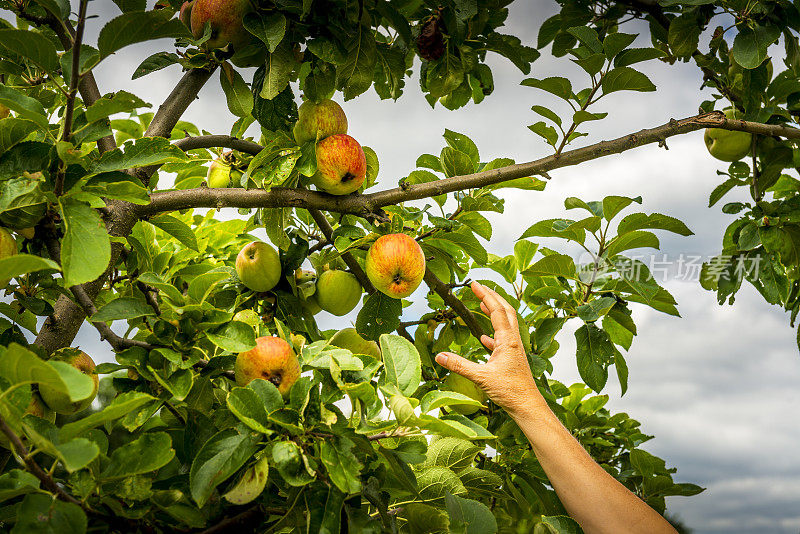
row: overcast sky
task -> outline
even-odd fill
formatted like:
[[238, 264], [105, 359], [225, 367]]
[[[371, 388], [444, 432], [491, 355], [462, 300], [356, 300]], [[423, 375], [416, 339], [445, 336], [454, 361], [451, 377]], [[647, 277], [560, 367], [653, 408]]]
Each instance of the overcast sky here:
[[[785, 312], [769, 305], [748, 285], [739, 293], [735, 306], [718, 307], [714, 294], [704, 291], [694, 280], [686, 281], [673, 276], [662, 282], [678, 301], [682, 318], [674, 318], [634, 304], [634, 317], [640, 332], [626, 358], [630, 369], [629, 391], [622, 397], [612, 369], [608, 390], [611, 410], [624, 411], [642, 423], [643, 432], [657, 436], [643, 447], [678, 469], [675, 479], [709, 488], [697, 497], [670, 497], [667, 508], [698, 533], [800, 533], [800, 431], [796, 415], [800, 410], [800, 356]], [[701, 255], [705, 258], [719, 252], [722, 232], [733, 218], [707, 206], [709, 193], [721, 181], [715, 172], [724, 165], [708, 156], [699, 132], [668, 140], [669, 151], [653, 145], [551, 173], [553, 179], [544, 192], [505, 191], [506, 213], [491, 217], [495, 236], [487, 248], [496, 255], [510, 254], [515, 239], [534, 221], [557, 216], [576, 217], [562, 207], [568, 195], [596, 201], [609, 194], [644, 197], [644, 210], [680, 217], [696, 234], [688, 238], [663, 234], [662, 251], [669, 260]], [[482, 103], [451, 112], [439, 107], [431, 109], [418, 90], [415, 79], [407, 82], [408, 91], [398, 102], [380, 101], [372, 90], [343, 106], [348, 116], [351, 135], [377, 151], [381, 168], [378, 188], [391, 188], [414, 168], [416, 157], [425, 152], [439, 154], [444, 128], [465, 133], [477, 143], [483, 161], [508, 156], [520, 163], [548, 155], [547, 146], [526, 127], [540, 119], [529, 109], [534, 104], [550, 106], [556, 103], [543, 92], [518, 85], [524, 76], [506, 60], [494, 55], [490, 60], [497, 90]], [[608, 139], [695, 114], [701, 100], [699, 71], [690, 65], [639, 64], [659, 89], [654, 93], [617, 93], [603, 99], [594, 110], [609, 112], [609, 117], [584, 129], [591, 134], [576, 145]], [[128, 81], [139, 63], [158, 48], [150, 44], [132, 46], [103, 63], [95, 72], [101, 93], [125, 89], [157, 107], [182, 74], [176, 65], [135, 81]], [[183, 117], [212, 133], [228, 133], [233, 122], [215, 75]], [[508, 31], [533, 46], [541, 22], [557, 11], [557, 3], [516, 1], [511, 7]], [[573, 329], [562, 332], [553, 377], [568, 384], [580, 380], [575, 365]], [[533, 66], [532, 77], [569, 76], [575, 88], [586, 81], [567, 59], [553, 59], [546, 50]], [[111, 1], [92, 1], [89, 11], [100, 16], [87, 27], [88, 42], [94, 43], [101, 23], [118, 13]], [[114, 357], [87, 323], [75, 342], [102, 360]], [[341, 327], [342, 319], [320, 315], [323, 328]], [[576, 252], [551, 241], [545, 245], [572, 253]]]

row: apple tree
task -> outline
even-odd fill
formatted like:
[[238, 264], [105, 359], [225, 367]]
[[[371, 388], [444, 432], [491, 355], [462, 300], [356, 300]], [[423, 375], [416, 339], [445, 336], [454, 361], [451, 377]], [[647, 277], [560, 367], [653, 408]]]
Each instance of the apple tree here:
[[[432, 355], [446, 349], [481, 362], [487, 353], [477, 339], [492, 328], [465, 282], [476, 279], [496, 290], [519, 310], [521, 338], [537, 383], [552, 409], [599, 464], [659, 512], [666, 513], [666, 497], [697, 495], [703, 488], [673, 480], [674, 469], [641, 447], [650, 438], [628, 414], [610, 412], [604, 391], [611, 373], [625, 392], [629, 378], [625, 357], [637, 332], [635, 310], [644, 306], [677, 316], [676, 301], [629, 251], [659, 245], [658, 233], [692, 234], [685, 224], [667, 214], [639, 212], [639, 196], [564, 200], [573, 216], [531, 223], [504, 257], [486, 251], [493, 232], [486, 213], [502, 213], [508, 189], [534, 197], [558, 169], [706, 128], [711, 153], [728, 160], [708, 204], [713, 207], [733, 188], [747, 188], [753, 201], [724, 204], [723, 211], [738, 217], [723, 233], [721, 254], [704, 266], [701, 284], [730, 302], [745, 279], [794, 318], [800, 308], [800, 182], [790, 174], [798, 164], [795, 123], [800, 105], [800, 11], [787, 0], [689, 0], [560, 1], [561, 10], [528, 36], [502, 33], [510, 1], [502, 0], [197, 0], [184, 8], [179, 0], [113, 0], [121, 12], [103, 27], [95, 44], [83, 38], [94, 6], [86, 0], [0, 0], [0, 55], [0, 277], [5, 296], [0, 305], [0, 457], [0, 516], [13, 532], [229, 532], [581, 532], [564, 509], [521, 431], [504, 411], [436, 364]], [[333, 95], [349, 101], [372, 89], [385, 101], [401, 98], [412, 73], [429, 104], [455, 110], [493, 96], [489, 55], [498, 53], [519, 68], [537, 102], [560, 101], [572, 109], [566, 116], [537, 103], [531, 131], [543, 140], [547, 155], [529, 162], [485, 158], [466, 135], [448, 130], [405, 178], [379, 171], [379, 154], [364, 146], [345, 170], [361, 181], [344, 192], [319, 179], [323, 163], [342, 154], [327, 140], [347, 130], [302, 132], [303, 108], [325, 108]], [[697, 103], [701, 112], [606, 142], [584, 140], [583, 123], [607, 118], [595, 104], [609, 93], [657, 90], [636, 64], [647, 61], [695, 63], [713, 97]], [[91, 71], [130, 45], [159, 38], [165, 49], [140, 61], [134, 79], [178, 63], [185, 72], [156, 109], [131, 92], [98, 86]], [[220, 83], [236, 122], [209, 134], [180, 118], [206, 83]], [[415, 286], [393, 294], [381, 273], [388, 260], [372, 249], [380, 238], [402, 235], [401, 257], [421, 256], [404, 270]], [[550, 378], [562, 328], [573, 328], [582, 383], [566, 385]], [[87, 321], [115, 351], [115, 361], [89, 365], [72, 340]], [[239, 355], [256, 349], [261, 338], [289, 349], [257, 377], [238, 366]], [[582, 68], [581, 78], [536, 76], [535, 62], [543, 52]], [[314, 316], [321, 307], [340, 316], [356, 308], [355, 330], [321, 331]], [[593, 260], [581, 265], [563, 250], [540, 246], [544, 237], [583, 247]], [[786, 48], [782, 60], [771, 60], [768, 47], [780, 41]], [[269, 241], [240, 256], [263, 229]], [[427, 310], [412, 317], [403, 308], [412, 303]], [[730, 141], [747, 140], [746, 155]], [[298, 376], [282, 362], [296, 361]], [[758, 259], [761, 269], [742, 268]]]

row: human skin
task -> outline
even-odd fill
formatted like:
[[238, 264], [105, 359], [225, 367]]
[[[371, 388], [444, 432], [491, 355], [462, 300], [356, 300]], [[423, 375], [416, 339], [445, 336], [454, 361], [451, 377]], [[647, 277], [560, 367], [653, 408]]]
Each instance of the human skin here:
[[450, 352], [437, 353], [436, 360], [440, 365], [473, 381], [485, 391], [491, 400], [507, 411], [527, 437], [536, 456], [569, 515], [579, 523], [586, 534], [656, 534], [677, 532], [664, 518], [599, 466], [564, 426], [551, 410], [537, 388], [530, 370], [519, 333], [516, 312], [499, 294], [474, 281], [471, 287], [476, 296], [482, 300], [481, 309], [490, 317], [494, 330], [494, 337], [482, 336], [480, 341], [492, 352], [487, 362], [480, 365]]

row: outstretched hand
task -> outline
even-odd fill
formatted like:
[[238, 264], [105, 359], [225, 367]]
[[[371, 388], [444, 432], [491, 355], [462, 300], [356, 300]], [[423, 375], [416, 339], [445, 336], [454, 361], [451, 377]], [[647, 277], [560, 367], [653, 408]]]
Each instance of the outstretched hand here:
[[483, 364], [475, 363], [451, 352], [443, 352], [436, 355], [436, 361], [442, 366], [471, 380], [484, 390], [492, 401], [513, 414], [536, 399], [542, 400], [532, 375], [519, 332], [516, 310], [496, 292], [474, 281], [470, 287], [477, 297], [481, 299], [481, 310], [490, 317], [494, 332], [494, 338], [483, 335], [480, 340], [486, 348], [492, 351], [488, 361]]

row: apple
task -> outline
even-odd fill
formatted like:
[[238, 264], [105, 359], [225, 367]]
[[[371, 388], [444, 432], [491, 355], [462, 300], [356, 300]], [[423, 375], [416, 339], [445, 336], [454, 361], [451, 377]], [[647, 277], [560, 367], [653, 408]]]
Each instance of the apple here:
[[226, 163], [221, 159], [215, 159], [208, 168], [207, 175], [207, 184], [209, 188], [222, 188], [230, 186], [232, 170], [231, 166]]
[[256, 241], [248, 244], [241, 250], [236, 259], [235, 265], [237, 274], [243, 284], [250, 289], [256, 292], [266, 292], [273, 288], [280, 280], [281, 272], [281, 267], [278, 253], [267, 243]]
[[298, 120], [293, 129], [293, 134], [297, 144], [301, 145], [309, 141], [315, 141], [324, 139], [332, 135], [347, 133], [348, 125], [347, 119], [341, 106], [332, 100], [327, 99], [317, 103], [309, 100], [304, 102], [298, 109]]
[[365, 269], [368, 277], [377, 290], [393, 298], [399, 299], [409, 296], [417, 289], [424, 277], [426, 266], [425, 256], [419, 244], [411, 237], [402, 233], [383, 235], [371, 246], [366, 256]]
[[312, 179], [313, 183], [320, 189], [334, 195], [344, 195], [352, 193], [360, 188], [366, 177], [366, 158], [363, 150], [358, 142], [353, 138], [345, 134], [336, 134], [328, 137], [318, 143], [316, 149], [317, 170]]
[[[485, 404], [488, 397], [485, 392], [472, 381], [456, 373], [452, 372], [445, 378], [441, 389], [460, 393], [464, 395]], [[467, 405], [453, 405], [447, 409], [463, 415], [469, 415], [478, 411], [480, 407]]]
[[[0, 260], [16, 255], [18, 251], [16, 241], [9, 231], [7, 229], [0, 227]], [[0, 280], [0, 288], [4, 288], [9, 282], [8, 278], [5, 280]]]
[[234, 365], [235, 379], [238, 385], [244, 387], [255, 379], [264, 379], [274, 384], [285, 398], [289, 391], [300, 375], [300, 367], [298, 359], [289, 343], [278, 337], [264, 336], [256, 340], [256, 347], [248, 351], [238, 354]]
[[57, 413], [67, 415], [76, 413], [85, 409], [91, 405], [97, 394], [99, 383], [99, 379], [95, 371], [95, 364], [91, 357], [79, 350], [72, 349], [65, 352], [61, 359], [92, 378], [94, 385], [92, 394], [87, 398], [76, 402], [72, 402], [66, 393], [52, 389], [44, 384], [40, 385], [39, 392], [46, 405]]
[[362, 292], [361, 286], [355, 276], [349, 272], [338, 270], [327, 270], [320, 275], [317, 281], [315, 296], [320, 308], [336, 316], [342, 316], [353, 310], [360, 300]]
[[4, 105], [0, 103], [0, 119], [4, 119], [8, 117], [10, 114], [10, 109]]
[[[705, 145], [707, 149], [712, 156], [722, 161], [731, 162], [737, 161], [749, 154], [751, 150], [751, 145], [752, 135], [747, 132], [734, 131], [717, 128], [706, 128], [704, 136]], [[732, 108], [724, 110], [725, 116], [729, 119], [741, 118], [740, 114]]]
[[194, 3], [194, 0], [190, 1], [185, 1], [182, 5], [180, 9], [179, 16], [179, 20], [184, 23], [187, 27], [191, 29], [191, 14]]
[[250, 40], [250, 34], [243, 26], [243, 17], [253, 9], [250, 0], [195, 0], [190, 16], [191, 30], [195, 39], [202, 37], [207, 23], [211, 25], [211, 38], [203, 44], [209, 48], [222, 48], [229, 44], [235, 49], [243, 48]]
[[365, 354], [373, 357], [379, 360], [382, 358], [379, 346], [375, 341], [365, 339], [357, 333], [355, 328], [349, 327], [336, 332], [330, 340], [330, 344], [336, 347], [349, 350], [355, 354]]

